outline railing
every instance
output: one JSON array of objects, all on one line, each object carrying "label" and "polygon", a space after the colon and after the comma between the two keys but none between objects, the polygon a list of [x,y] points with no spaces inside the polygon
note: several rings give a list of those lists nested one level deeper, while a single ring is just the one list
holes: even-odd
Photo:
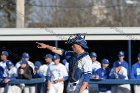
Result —
[{"label": "railing", "polygon": [[[104,79],[106,80],[98,79],[100,80],[96,79],[98,80],[92,80],[88,83],[91,84],[140,84],[140,80],[138,79],[134,79],[136,80],[132,79],[127,80],[117,79]],[[9,82],[9,84],[22,84],[20,83],[28,84],[32,84],[45,83],[46,79],[42,78],[37,78],[35,79],[28,80],[22,79],[17,79]],[[0,83],[2,80],[3,79],[0,79]]]}]

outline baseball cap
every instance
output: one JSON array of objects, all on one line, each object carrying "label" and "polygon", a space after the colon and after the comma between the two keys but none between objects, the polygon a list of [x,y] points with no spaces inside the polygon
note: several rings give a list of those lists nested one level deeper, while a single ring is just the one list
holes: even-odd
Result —
[{"label": "baseball cap", "polygon": [[116,63],[116,67],[121,66],[122,66],[122,62],[118,61]]},{"label": "baseball cap", "polygon": [[118,54],[119,58],[120,57],[125,55],[123,51],[120,51]]},{"label": "baseball cap", "polygon": [[2,53],[0,54],[7,56],[9,56],[9,53],[6,51],[2,51]]},{"label": "baseball cap", "polygon": [[38,70],[41,65],[41,62],[39,61],[35,61],[34,66],[35,64],[35,70]]},{"label": "baseball cap", "polygon": [[60,56],[57,54],[56,53],[53,57],[53,61],[54,60],[60,59]]},{"label": "baseball cap", "polygon": [[107,59],[103,59],[102,62],[102,64],[109,64],[109,60]]},{"label": "baseball cap", "polygon": [[20,63],[22,65],[23,64],[27,64],[27,61],[24,59],[22,59]]},{"label": "baseball cap", "polygon": [[6,63],[7,68],[8,67],[13,66],[13,63],[12,62],[8,60]]},{"label": "baseball cap", "polygon": [[90,57],[97,57],[97,54],[95,52],[91,52],[90,55]]},{"label": "baseball cap", "polygon": [[140,53],[138,53],[137,57],[139,57],[140,59]]},{"label": "baseball cap", "polygon": [[53,56],[50,54],[46,54],[45,58],[51,58],[52,60]]},{"label": "baseball cap", "polygon": [[22,55],[22,58],[30,58],[29,54],[26,52],[25,51]]}]

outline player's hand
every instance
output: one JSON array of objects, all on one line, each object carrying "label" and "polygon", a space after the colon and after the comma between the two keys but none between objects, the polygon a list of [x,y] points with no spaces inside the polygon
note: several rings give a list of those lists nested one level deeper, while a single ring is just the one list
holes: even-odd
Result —
[{"label": "player's hand", "polygon": [[48,92],[50,90],[50,86],[48,86],[47,88]]},{"label": "player's hand", "polygon": [[99,75],[95,75],[95,79],[99,79]]},{"label": "player's hand", "polygon": [[119,72],[119,68],[116,67],[115,70],[116,74],[117,73]]},{"label": "player's hand", "polygon": [[36,42],[38,48],[44,48],[44,49],[48,46],[46,44],[42,43]]},{"label": "player's hand", "polygon": [[3,83],[8,83],[10,80],[11,79],[4,79]]},{"label": "player's hand", "polygon": [[59,82],[59,80],[54,80],[54,82],[55,84]]},{"label": "player's hand", "polygon": [[24,70],[22,69],[20,69],[19,72],[20,75],[23,75],[24,74]]}]

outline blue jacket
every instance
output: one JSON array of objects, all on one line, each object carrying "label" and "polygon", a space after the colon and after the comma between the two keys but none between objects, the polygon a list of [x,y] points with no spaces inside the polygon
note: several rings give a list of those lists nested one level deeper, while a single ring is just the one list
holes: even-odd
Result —
[{"label": "blue jacket", "polygon": [[130,79],[140,79],[140,63],[136,62],[138,63],[133,64],[132,67],[130,74]]},{"label": "blue jacket", "polygon": [[[109,68],[105,69],[101,68],[96,71],[96,75],[98,75],[100,79],[109,79],[110,68],[109,70]],[[111,86],[109,85],[101,85],[100,83],[99,88],[100,93],[101,92],[105,92],[111,89]]]}]

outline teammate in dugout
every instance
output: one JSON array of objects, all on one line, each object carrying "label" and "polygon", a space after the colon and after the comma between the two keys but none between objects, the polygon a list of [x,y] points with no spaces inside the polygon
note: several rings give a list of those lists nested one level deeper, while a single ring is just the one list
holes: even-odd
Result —
[{"label": "teammate in dugout", "polygon": [[[98,60],[97,62],[97,54],[95,52],[91,52],[90,55],[90,56],[92,60],[92,74],[91,78],[94,79],[95,79],[95,77],[97,69],[101,68],[101,64]],[[92,93],[98,93],[99,91],[98,84],[90,84],[89,87],[89,92]]]},{"label": "teammate in dugout", "polygon": [[6,73],[5,69],[6,71],[6,62],[10,60],[8,60],[9,53],[6,51],[2,51],[1,56],[1,60],[3,61],[0,61],[0,65],[4,70],[3,79],[4,77],[4,82],[0,88],[0,93],[4,93],[4,89],[5,85],[4,83],[7,83],[5,81],[9,82],[6,80],[5,79],[6,75],[5,71]]},{"label": "teammate in dugout", "polygon": [[[127,70],[126,68],[122,66],[122,62],[116,62],[115,66],[117,67],[113,67],[111,70],[109,75],[110,79],[123,79],[127,80],[128,79]],[[122,84],[120,85],[112,85],[111,88],[111,92],[114,93],[131,93],[130,84]]]},{"label": "teammate in dugout", "polygon": [[[140,79],[140,52],[137,56],[137,60],[138,60],[134,65],[133,63],[132,68],[130,74],[130,79]],[[140,93],[140,85],[134,85],[134,92],[136,93]]]},{"label": "teammate in dugout", "polygon": [[[102,62],[102,67],[97,70],[96,73],[96,77],[95,75],[96,79],[109,79],[110,68],[108,68],[109,64],[109,60],[107,59],[103,59]],[[111,93],[111,86],[109,85],[102,84],[104,85],[100,84],[99,85],[99,93]],[[94,92],[93,91],[93,93],[94,93]]]},{"label": "teammate in dugout", "polygon": [[119,60],[118,60],[113,63],[113,67],[116,67],[116,63],[119,62],[121,62],[123,67],[125,67],[127,71],[128,74],[129,72],[128,63],[124,60],[125,56],[124,52],[122,51],[121,50],[118,54]]},{"label": "teammate in dugout", "polygon": [[54,62],[54,64],[50,65],[48,69],[48,92],[46,93],[63,93],[64,85],[64,81],[68,79],[68,74],[66,68],[63,64],[60,63],[60,56],[57,54],[55,54],[53,58]]},{"label": "teammate in dugout", "polygon": [[91,77],[92,71],[92,61],[89,55],[85,50],[88,49],[87,43],[84,38],[85,37],[83,37],[79,34],[75,35],[74,37],[70,36],[66,43],[70,45],[71,45],[71,46],[73,50],[74,51],[68,51],[60,49],[57,49],[54,47],[46,44],[40,43],[37,42],[38,46],[36,47],[41,48],[46,48],[57,54],[63,55],[67,60],[69,63],[69,81],[68,85],[67,90],[68,93],[89,93],[88,90],[88,83]]}]

